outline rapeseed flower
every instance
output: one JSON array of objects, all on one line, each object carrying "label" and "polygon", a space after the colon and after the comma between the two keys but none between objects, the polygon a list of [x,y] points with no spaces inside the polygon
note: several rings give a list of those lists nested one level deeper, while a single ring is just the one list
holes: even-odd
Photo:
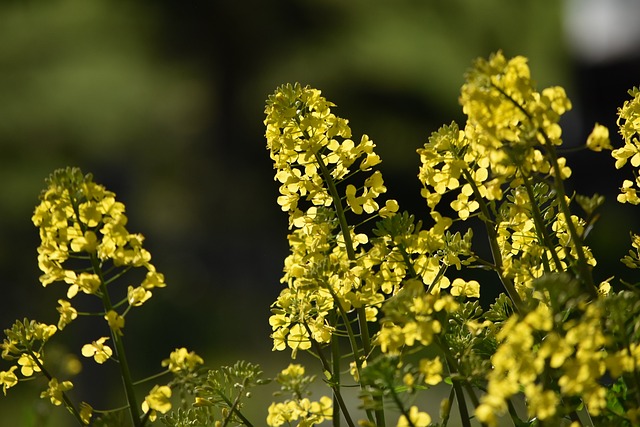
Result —
[{"label": "rapeseed flower", "polygon": [[107,337],[100,337],[97,341],[93,341],[91,344],[87,344],[82,347],[81,352],[83,356],[88,357],[93,357],[95,361],[99,364],[103,363],[110,358],[113,354],[113,350],[108,346],[104,344],[109,338]]},{"label": "rapeseed flower", "polygon": [[73,384],[69,381],[59,382],[56,378],[52,378],[48,384],[48,389],[40,394],[40,398],[49,398],[52,404],[56,406],[60,406],[63,402],[63,392],[73,389]]}]

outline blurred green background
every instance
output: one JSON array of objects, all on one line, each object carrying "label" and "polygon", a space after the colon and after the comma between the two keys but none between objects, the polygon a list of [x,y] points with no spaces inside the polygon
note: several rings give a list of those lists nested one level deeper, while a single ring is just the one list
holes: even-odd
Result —
[{"label": "blurred green background", "polygon": [[[243,358],[279,368],[286,366],[288,353],[271,353],[269,306],[279,293],[282,262],[287,253],[287,218],[275,202],[278,192],[263,135],[263,102],[280,84],[297,81],[319,87],[325,96],[338,105],[337,115],[348,118],[356,136],[366,132],[376,143],[389,193],[406,208],[426,215],[416,177],[419,161],[415,152],[441,124],[464,121],[457,99],[464,72],[474,59],[502,48],[507,56],[527,55],[539,88],[557,84],[565,86],[576,107],[565,122],[567,145],[583,142],[595,120],[613,126],[616,111],[637,74],[637,63],[624,59],[594,63],[573,55],[565,33],[566,9],[558,0],[336,1],[146,1],[18,0],[0,2],[0,321],[3,329],[22,316],[56,323],[55,301],[66,293],[59,283],[42,290],[36,261],[37,231],[29,221],[46,177],[56,168],[73,165],[91,173],[127,205],[130,231],[143,233],[157,268],[166,275],[168,286],[155,292],[151,302],[129,313],[125,338],[138,377],[155,372],[174,347],[185,346],[198,352],[213,366]],[[573,159],[578,191],[614,193],[620,182],[610,161],[600,162],[588,154]],[[612,239],[611,226],[633,220],[623,208],[612,206],[613,220],[604,221],[593,245],[600,239],[604,258],[619,259],[629,247],[626,231]],[[22,384],[0,400],[0,414],[33,414],[34,402],[15,398],[25,393]],[[97,338],[96,332],[78,322],[68,327],[60,344],[76,352],[83,343]],[[78,388],[90,390],[98,401],[110,402],[107,391],[118,382],[95,386],[103,374],[85,363],[89,381]],[[5,425],[20,425],[26,418],[17,418]],[[621,71],[609,79],[612,67]]]}]

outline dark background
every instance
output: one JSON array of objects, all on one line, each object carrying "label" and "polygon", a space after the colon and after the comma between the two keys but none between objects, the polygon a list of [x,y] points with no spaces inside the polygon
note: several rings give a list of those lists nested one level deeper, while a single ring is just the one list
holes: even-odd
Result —
[{"label": "dark background", "polygon": [[[56,301],[67,292],[63,283],[41,288],[36,259],[37,231],[29,221],[46,177],[56,168],[73,165],[91,173],[126,204],[130,231],[143,233],[157,269],[165,274],[169,286],[157,290],[149,303],[127,315],[126,339],[133,366],[142,376],[159,370],[159,362],[175,348],[183,345],[200,353],[213,366],[243,358],[280,368],[286,366],[288,354],[270,352],[269,306],[279,293],[282,262],[287,253],[287,217],[275,202],[279,191],[263,137],[264,101],[280,84],[297,81],[320,88],[328,99],[337,104],[336,114],[349,119],[356,138],[365,132],[376,142],[389,195],[420,216],[427,213],[416,177],[420,160],[415,152],[440,125],[465,121],[457,100],[464,73],[474,59],[502,48],[507,56],[527,55],[539,89],[551,85],[564,85],[575,106],[563,121],[567,146],[582,144],[596,120],[609,126],[616,146],[615,113],[638,78],[637,43],[618,51],[615,38],[597,52],[581,43],[573,28],[587,22],[588,34],[604,39],[574,1],[541,0],[380,1],[157,1],[56,0],[52,1],[5,1],[0,4],[0,323],[8,328],[14,319],[26,316],[50,323],[57,322]],[[616,261],[630,248],[627,231],[636,223],[634,210],[615,205],[615,195],[623,176],[616,172],[609,154],[584,153],[568,157],[574,172],[572,188],[587,194],[598,192],[608,195],[607,213],[590,243],[601,263],[613,267],[596,275],[599,280],[619,272]],[[100,336],[80,321],[64,330],[63,344],[75,352],[84,343]],[[4,412],[13,392],[0,400],[0,412]]]}]

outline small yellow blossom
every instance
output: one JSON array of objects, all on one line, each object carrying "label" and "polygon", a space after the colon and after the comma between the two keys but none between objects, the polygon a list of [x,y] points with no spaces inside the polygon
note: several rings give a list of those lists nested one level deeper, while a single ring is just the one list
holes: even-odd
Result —
[{"label": "small yellow blossom", "polygon": [[463,193],[459,193],[459,195],[457,199],[451,202],[451,206],[454,210],[458,212],[460,219],[465,220],[469,218],[470,214],[476,211],[480,206],[478,202],[474,200],[469,200],[468,196],[464,195]]},{"label": "small yellow blossom", "polygon": [[525,394],[527,401],[528,410],[530,418],[536,417],[541,420],[545,420],[555,415],[556,411],[560,402],[559,396],[553,390],[544,390],[541,385],[530,383],[525,388]]},{"label": "small yellow blossom", "polygon": [[85,425],[89,425],[93,414],[93,408],[89,404],[85,402],[81,402],[80,405],[80,410],[79,412],[81,420]]},{"label": "small yellow blossom", "polygon": [[602,297],[604,297],[608,296],[611,292],[612,287],[611,286],[610,282],[609,282],[612,278],[609,279],[600,283],[598,287],[598,295]]},{"label": "small yellow blossom", "polygon": [[60,384],[56,378],[52,378],[48,384],[48,389],[40,394],[40,398],[50,398],[51,403],[56,406],[62,405],[63,401],[63,392],[73,389],[73,384],[69,381],[63,381]]},{"label": "small yellow blossom", "polygon": [[621,203],[629,203],[635,205],[640,204],[640,198],[637,193],[637,189],[634,185],[634,182],[630,180],[624,180],[621,189],[620,187],[621,193],[617,197],[617,201]]},{"label": "small yellow blossom", "polygon": [[613,148],[610,142],[609,136],[609,132],[608,128],[598,123],[596,123],[592,131],[587,140],[586,144],[589,149],[598,152],[603,150],[610,150]]},{"label": "small yellow blossom", "polygon": [[410,373],[406,373],[403,377],[403,382],[409,391],[413,391],[414,389],[415,380],[414,376]]},{"label": "small yellow blossom", "polygon": [[327,396],[323,396],[317,401],[311,401],[307,398],[296,400],[289,400],[279,403],[272,403],[269,407],[266,421],[268,426],[273,427],[278,427],[282,425],[289,424],[293,421],[301,420],[297,426],[306,427],[310,427],[323,422],[332,418],[332,399]]},{"label": "small yellow blossom", "polygon": [[308,334],[304,326],[300,324],[295,324],[291,329],[289,333],[287,338],[287,342],[288,346],[292,349],[292,357],[294,360],[298,350],[306,350],[311,348],[311,343],[309,339]]},{"label": "small yellow blossom", "polygon": [[71,285],[68,290],[67,295],[68,298],[73,298],[80,291],[81,291],[87,294],[96,294],[101,285],[101,279],[95,274],[82,272],[78,275],[71,271],[69,271],[68,277],[64,280]]},{"label": "small yellow blossom", "polygon": [[424,376],[424,380],[426,384],[431,385],[435,385],[439,384],[442,380],[443,366],[438,356],[434,359],[430,359],[424,358],[420,360],[419,366],[419,370]]},{"label": "small yellow blossom", "polygon": [[379,215],[383,218],[389,217],[394,215],[399,209],[399,205],[397,201],[392,199],[391,200],[387,200],[384,207],[382,207],[379,211]]},{"label": "small yellow blossom", "polygon": [[128,301],[131,306],[140,306],[146,302],[152,296],[152,292],[148,290],[143,286],[140,286],[135,288],[132,286],[128,286],[127,297]]},{"label": "small yellow blossom", "polygon": [[121,336],[123,335],[122,329],[124,328],[125,324],[125,318],[118,313],[114,310],[110,310],[104,317],[107,321],[109,326],[112,331]]},{"label": "small yellow blossom", "polygon": [[58,324],[58,329],[62,330],[67,325],[78,316],[76,309],[71,306],[70,302],[62,299],[58,300],[59,307],[57,307],[57,310],[60,314],[60,318]]},{"label": "small yellow blossom", "polygon": [[148,290],[158,287],[165,287],[166,285],[164,275],[155,271],[149,271],[146,276],[141,285],[143,287]]},{"label": "small yellow blossom", "polygon": [[72,251],[77,252],[83,252],[92,253],[96,252],[98,244],[98,239],[96,235],[93,231],[86,231],[83,235],[73,238],[70,243],[70,247]]},{"label": "small yellow blossom", "polygon": [[187,372],[192,372],[200,365],[204,363],[204,360],[193,351],[189,352],[184,347],[175,350],[171,353],[169,358],[162,361],[161,365],[168,368],[171,372],[177,373],[182,371]]},{"label": "small yellow blossom", "polygon": [[151,411],[149,418],[153,423],[157,417],[156,411],[165,414],[171,409],[172,405],[170,400],[172,393],[171,388],[165,385],[161,386],[155,385],[146,397],[141,406],[144,413]]},{"label": "small yellow blossom", "polygon": [[480,284],[474,280],[466,281],[460,278],[455,278],[451,284],[451,295],[456,296],[463,296],[471,298],[480,298]]},{"label": "small yellow blossom", "polygon": [[17,363],[21,366],[21,372],[26,378],[32,375],[36,372],[40,372],[41,370],[40,366],[38,366],[42,364],[42,361],[37,353],[35,355],[38,360],[37,363],[29,354],[22,354],[19,359]]},{"label": "small yellow blossom", "polygon": [[409,410],[409,421],[405,415],[401,415],[397,423],[397,427],[407,427],[411,426],[418,427],[428,427],[431,422],[431,418],[428,413],[419,411],[418,406],[412,406]]},{"label": "small yellow blossom", "polygon": [[18,383],[18,379],[14,372],[18,367],[14,365],[7,371],[0,371],[0,383],[2,386],[4,395],[6,396],[6,390],[14,386]]},{"label": "small yellow blossom", "polygon": [[91,344],[87,344],[83,346],[81,350],[82,354],[86,357],[93,357],[97,363],[102,364],[111,357],[113,353],[112,349],[108,346],[104,344],[108,337],[100,337],[97,341],[93,341]]}]

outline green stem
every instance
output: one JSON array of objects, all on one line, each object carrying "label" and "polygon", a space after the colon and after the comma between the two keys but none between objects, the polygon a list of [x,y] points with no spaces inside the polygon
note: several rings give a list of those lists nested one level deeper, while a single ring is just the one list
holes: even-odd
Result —
[{"label": "green stem", "polygon": [[415,425],[411,419],[409,413],[406,409],[402,403],[393,386],[393,383],[389,388],[392,399],[396,405],[399,410],[400,413],[405,416],[406,419],[409,426],[414,427],[415,427]]},{"label": "green stem", "polygon": [[504,275],[503,268],[503,262],[496,230],[494,226],[495,222],[491,220],[491,216],[488,208],[473,178],[468,170],[464,169],[463,172],[464,177],[471,187],[475,198],[479,205],[487,233],[493,260],[499,278],[508,295],[513,302],[517,312],[524,312],[525,310],[523,302],[516,290],[512,281]]},{"label": "green stem", "polygon": [[[529,177],[521,170],[522,175],[525,188],[530,201],[531,211],[538,236],[538,239],[544,243],[544,246],[548,248],[555,264],[555,271],[560,271],[561,267],[561,262],[555,250],[545,226],[539,207],[535,201],[533,189],[529,181]],[[544,258],[542,260],[547,270],[549,270],[546,254],[543,254]]]},{"label": "green stem", "polygon": [[443,263],[442,263],[434,279],[427,289],[427,293],[430,294],[443,276],[448,268],[447,264]]},{"label": "green stem", "polygon": [[[350,231],[340,196],[330,172],[321,156],[318,152],[314,152],[315,157],[324,181],[332,198],[336,213],[343,236],[348,258],[352,264],[356,261],[356,256],[353,243],[351,238]],[[356,311],[360,333],[360,336],[365,357],[371,353],[371,344],[370,335],[366,318],[366,312],[364,307],[358,307]],[[382,410],[376,410],[376,420],[379,427],[384,427],[385,423],[384,414]],[[355,357],[357,358],[357,347],[352,348]],[[362,364],[356,358],[356,364]],[[343,316],[347,325],[348,325],[347,319]],[[338,300],[339,308],[341,305]],[[349,332],[350,336],[353,333]]]},{"label": "green stem", "polygon": [[[340,359],[338,355],[333,354],[333,342],[337,340],[332,340],[333,370],[323,353],[319,343],[311,337],[311,332],[306,322],[304,325],[310,338],[309,338],[312,344],[315,348],[324,370],[331,374],[330,386],[333,391],[334,402],[337,402],[339,408],[341,409],[347,423],[351,427],[356,427],[351,417],[347,407],[341,394],[340,385],[340,379],[339,360],[336,364],[336,358]],[[333,426],[340,426],[340,411],[336,411],[334,406],[333,417]]]},{"label": "green stem", "polygon": [[[586,285],[586,291],[594,298],[598,297],[597,289],[594,285],[590,267],[587,263],[581,237],[578,233],[571,219],[571,212],[566,201],[566,194],[562,178],[556,150],[554,144],[544,130],[538,126],[538,131],[544,140],[543,146],[547,153],[553,170],[554,186],[557,192],[556,198],[559,204],[560,210],[564,215],[566,220],[568,230],[574,245],[578,259],[578,277],[583,280]],[[512,97],[496,85],[492,85],[499,93],[505,97],[519,109],[527,118],[533,122],[533,118],[529,112]]]},{"label": "green stem", "polygon": [[[470,427],[470,420],[468,410],[466,406],[466,401],[460,380],[452,378],[453,385],[462,421],[465,427]],[[449,351],[448,345],[442,341],[440,337],[436,336],[435,341],[437,345],[442,351],[445,357],[445,361],[450,374],[459,373],[460,369],[458,362]],[[479,406],[479,401],[473,389],[469,384],[465,382],[464,385],[475,409]]]},{"label": "green stem", "polygon": [[[230,407],[230,411],[229,415],[225,421],[224,426],[226,426],[229,420],[232,413],[235,413],[242,421],[247,427],[253,427],[252,423],[240,412],[237,408],[242,392],[240,391],[234,402],[231,402],[225,394],[219,393],[218,394],[223,401]],[[244,383],[242,388],[244,389]]]},{"label": "green stem", "polygon": [[446,427],[448,423],[450,417],[451,409],[451,405],[455,395],[455,390],[452,386],[448,399],[448,403],[445,409],[446,409],[444,413],[441,415],[442,419],[442,427]]},{"label": "green stem", "polygon": [[[133,386],[134,384],[126,355],[124,344],[121,337],[117,331],[111,330],[111,333],[120,367],[126,398],[129,405],[129,409],[134,427],[141,427],[146,423],[140,418],[140,414]],[[114,309],[113,308],[100,266],[99,262],[95,254],[91,254],[91,262],[94,273],[99,277],[101,283],[100,287],[102,295],[102,301],[106,313]]]},{"label": "green stem", "polygon": [[[346,312],[343,307],[339,298],[331,287],[327,285],[327,289],[334,301],[345,326],[352,350],[357,372],[359,378],[362,378],[361,374],[362,372],[362,360],[360,356],[360,350],[356,342],[353,330]],[[316,342],[312,338],[311,332],[305,322],[304,325],[311,341]],[[361,389],[365,390],[364,384],[360,383]],[[367,410],[367,414],[371,422],[372,418]],[[325,369],[329,366],[328,363],[324,363]],[[345,416],[347,416],[346,407],[345,405]],[[320,351],[319,353],[320,357],[322,354]]]},{"label": "green stem", "polygon": [[511,399],[507,399],[506,403],[507,403],[508,410],[509,414],[514,426],[519,426],[523,424],[523,422],[519,417]]},{"label": "green stem", "polygon": [[[80,425],[84,426],[85,424],[82,420],[80,414],[76,408],[71,401],[66,392],[62,391],[62,399],[65,406],[70,413],[74,416]],[[49,381],[50,381],[54,378],[43,365],[38,358],[30,348],[26,348],[27,352],[29,356],[34,362]]]},{"label": "green stem", "polygon": [[171,372],[169,369],[166,370],[158,373],[134,382],[133,385],[135,386],[152,380],[163,376]]},{"label": "green stem", "polygon": [[241,413],[237,409],[242,395],[247,383],[247,378],[243,382],[241,387],[238,391],[238,393],[233,403],[230,407],[230,410],[221,427],[226,427],[231,419],[231,415],[235,413],[238,416],[243,420],[247,426],[252,426]]},{"label": "green stem", "polygon": [[398,244],[397,247],[400,252],[404,262],[407,268],[408,275],[412,278],[416,278],[417,274],[412,263],[409,255],[406,250],[406,249],[403,244]]},{"label": "green stem", "polygon": [[464,392],[461,387],[459,381],[454,379],[452,382],[455,393],[462,424],[465,427],[471,427],[470,416],[466,404],[466,400],[464,396]]},{"label": "green stem", "polygon": [[[333,401],[334,399],[333,410],[333,425],[336,427],[340,427],[341,421],[340,411],[341,405],[341,396],[337,396],[340,394],[341,374],[340,376],[341,368],[341,356],[339,338],[334,336],[331,340],[331,359],[332,371],[327,371],[331,373],[332,388],[334,392]],[[330,314],[330,318],[331,324],[336,324],[337,320],[337,317],[334,310]],[[317,350],[321,357],[323,357],[319,344]],[[322,365],[329,365],[326,361]],[[342,410],[347,413],[346,408]],[[335,393],[337,389],[339,393]],[[347,414],[345,418],[349,415]]]},{"label": "green stem", "polygon": [[[141,427],[145,425],[147,418],[141,419],[139,410],[133,386],[133,382],[126,355],[124,344],[118,331],[111,330],[112,338],[114,342],[116,354],[119,364],[127,401],[129,405],[129,409],[134,427]],[[106,314],[114,309],[108,293],[106,280],[102,271],[101,264],[95,252],[90,254],[91,269],[99,277],[101,297]],[[78,200],[73,199],[72,204],[77,223],[79,224],[83,233],[87,232],[87,227],[80,219],[79,205]]]},{"label": "green stem", "polygon": [[557,199],[559,203],[560,209],[564,215],[567,225],[578,259],[578,272],[579,278],[583,280],[586,286],[586,289],[592,298],[597,298],[598,294],[597,289],[593,281],[590,267],[587,262],[582,242],[582,237],[578,234],[574,224],[571,218],[571,213],[566,200],[566,195],[563,182],[561,176],[560,168],[557,155],[553,144],[545,133],[540,129],[546,142],[545,147],[552,163],[555,188],[557,192]]}]

